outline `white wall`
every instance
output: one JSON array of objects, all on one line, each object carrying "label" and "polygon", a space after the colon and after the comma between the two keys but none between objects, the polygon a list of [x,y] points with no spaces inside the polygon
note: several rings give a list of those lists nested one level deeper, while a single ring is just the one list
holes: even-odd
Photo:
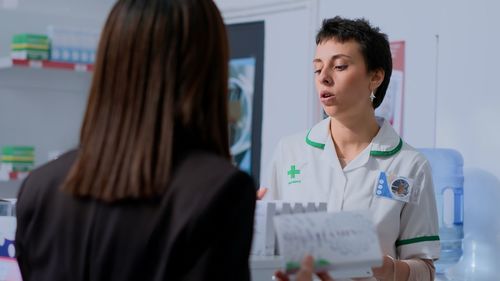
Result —
[{"label": "white wall", "polygon": [[446,0],[443,9],[440,24],[439,79],[437,99],[437,145],[441,147],[450,147],[459,150],[463,155],[466,168],[480,168],[494,175],[500,180],[500,91],[500,30],[500,18],[497,14],[500,10],[500,2],[483,0],[475,1],[458,1]]}]

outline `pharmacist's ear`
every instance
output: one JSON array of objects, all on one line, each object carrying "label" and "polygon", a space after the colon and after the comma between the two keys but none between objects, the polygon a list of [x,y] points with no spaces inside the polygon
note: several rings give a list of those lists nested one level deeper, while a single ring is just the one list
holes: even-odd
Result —
[{"label": "pharmacist's ear", "polygon": [[384,80],[385,75],[385,71],[381,68],[379,68],[370,72],[371,77],[370,78],[370,85],[369,87],[370,91],[374,91],[381,85]]}]

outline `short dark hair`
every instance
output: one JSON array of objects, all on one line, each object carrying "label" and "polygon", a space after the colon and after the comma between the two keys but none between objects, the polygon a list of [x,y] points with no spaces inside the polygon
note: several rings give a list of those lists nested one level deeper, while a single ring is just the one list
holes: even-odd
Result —
[{"label": "short dark hair", "polygon": [[112,9],[102,32],[86,111],[81,129],[80,144],[77,158],[68,175],[62,189],[74,195],[94,198],[109,202],[125,199],[154,197],[164,193],[170,180],[174,163],[174,153],[178,153],[180,147],[188,149],[201,149],[212,152],[229,160],[227,103],[228,73],[228,44],[226,30],[220,13],[212,0],[118,0]]},{"label": "short dark hair", "polygon": [[371,26],[368,20],[363,18],[351,20],[337,16],[333,18],[323,20],[322,25],[316,36],[316,43],[317,45],[331,39],[334,39],[341,43],[354,40],[359,44],[361,52],[365,60],[368,72],[382,68],[385,74],[383,82],[377,89],[375,93],[375,98],[373,102],[373,107],[377,108],[382,102],[389,84],[390,78],[392,71],[392,60],[390,48],[387,35],[381,32],[379,28]]}]

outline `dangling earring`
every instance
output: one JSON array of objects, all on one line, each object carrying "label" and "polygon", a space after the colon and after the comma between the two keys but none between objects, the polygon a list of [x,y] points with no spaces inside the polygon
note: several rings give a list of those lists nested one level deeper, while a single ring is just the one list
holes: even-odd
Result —
[{"label": "dangling earring", "polygon": [[373,104],[373,101],[375,98],[374,92],[372,91],[370,95],[370,99]]}]

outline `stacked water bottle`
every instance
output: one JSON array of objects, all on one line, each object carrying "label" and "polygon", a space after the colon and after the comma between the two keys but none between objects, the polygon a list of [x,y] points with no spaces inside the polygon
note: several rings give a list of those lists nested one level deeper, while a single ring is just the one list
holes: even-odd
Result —
[{"label": "stacked water bottle", "polygon": [[420,150],[426,157],[430,163],[432,171],[439,219],[439,233],[441,245],[441,251],[439,260],[435,263],[437,274],[444,274],[446,270],[458,262],[462,255],[462,242],[464,237],[463,226],[464,211],[463,206],[463,185],[464,181],[463,170],[463,159],[461,155],[458,151],[450,149],[422,149]]}]

